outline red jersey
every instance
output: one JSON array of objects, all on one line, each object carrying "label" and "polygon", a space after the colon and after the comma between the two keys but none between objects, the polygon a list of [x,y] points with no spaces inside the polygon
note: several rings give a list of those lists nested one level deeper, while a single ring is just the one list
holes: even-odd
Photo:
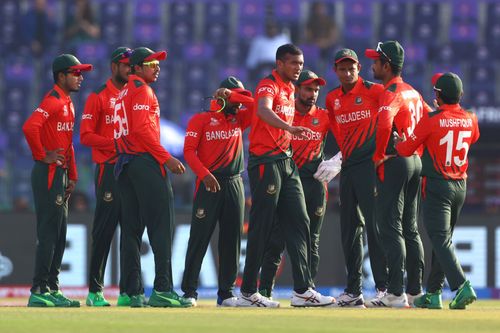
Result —
[{"label": "red jersey", "polygon": [[160,110],[157,98],[152,88],[141,78],[135,75],[129,75],[128,83],[122,89],[115,104],[114,123],[114,137],[116,140],[116,148],[118,153],[130,154],[135,155],[143,153],[150,153],[161,166],[172,157],[160,143]]},{"label": "red jersey", "polygon": [[293,126],[299,126],[306,127],[312,130],[312,133],[304,133],[308,137],[304,138],[296,135],[292,135],[291,144],[293,152],[293,158],[299,169],[300,176],[303,177],[305,176],[312,177],[316,171],[319,164],[323,160],[324,156],[323,150],[326,136],[330,127],[329,125],[328,112],[326,109],[320,108],[314,105],[309,112],[303,115],[299,112],[295,110],[295,115],[293,121]]},{"label": "red jersey", "polygon": [[234,115],[227,115],[222,112],[207,112],[194,115],[190,120],[187,127],[184,145],[184,156],[188,164],[196,175],[201,180],[211,173],[217,175],[230,176],[242,173],[244,164],[243,159],[243,151],[242,132],[250,125],[252,117],[252,109],[241,109]]},{"label": "red jersey", "polygon": [[[274,160],[282,159],[291,156],[290,146],[291,134],[284,130],[276,128],[268,124],[259,117],[255,111],[252,121],[249,139],[250,143],[249,148],[250,153],[249,162],[249,167],[259,164]],[[290,125],[292,125],[295,109],[294,95],[295,89],[292,82],[285,83],[281,78],[277,72],[273,70],[272,74],[260,81],[256,89],[255,106],[255,110],[257,110],[259,98],[268,97],[273,99],[272,109],[278,117]]]},{"label": "red jersey", "polygon": [[453,105],[443,105],[436,111],[424,116],[413,132],[406,141],[397,145],[396,148],[398,153],[403,156],[410,156],[417,148],[423,144],[424,150],[422,161],[422,175],[434,178],[440,178],[456,180],[465,179],[467,176],[468,160],[467,156],[470,146],[478,140],[480,134],[476,114],[462,109],[458,103]]},{"label": "red jersey", "polygon": [[92,148],[92,158],[95,163],[114,163],[116,159],[116,154],[113,136],[114,134],[114,126],[113,122],[115,103],[120,91],[109,78],[106,83],[89,95],[86,102],[84,111],[82,115],[80,127],[80,142],[83,144]]},{"label": "red jersey", "polygon": [[[376,142],[376,149],[372,160],[377,161],[382,160],[386,154],[394,154],[396,153],[392,139],[392,132],[397,131],[399,135],[405,134],[407,137],[412,134],[417,124],[425,113],[432,112],[432,110],[425,102],[420,94],[410,85],[404,82],[402,78],[398,76],[389,81],[385,86],[385,91],[381,98],[377,121]],[[423,148],[418,148],[417,152],[420,156]]]},{"label": "red jersey", "polygon": [[[78,177],[74,153],[73,140],[72,136],[74,127],[75,113],[71,98],[59,86],[54,85],[53,89],[46,94],[38,107],[26,121],[23,126],[23,131],[32,152],[33,159],[41,161],[46,155],[46,151],[51,151],[60,148],[64,149],[60,153],[65,156],[65,163],[62,167],[68,169],[68,176],[70,180],[77,180]],[[49,167],[49,187],[50,189],[57,164],[53,162]]]},{"label": "red jersey", "polygon": [[366,81],[359,77],[354,87],[345,94],[341,86],[329,92],[326,98],[326,103],[332,131],[341,150],[343,158],[342,166],[345,167],[352,165],[371,159],[375,150],[375,135],[376,119],[379,106],[380,97],[383,93],[384,89],[382,85]]}]

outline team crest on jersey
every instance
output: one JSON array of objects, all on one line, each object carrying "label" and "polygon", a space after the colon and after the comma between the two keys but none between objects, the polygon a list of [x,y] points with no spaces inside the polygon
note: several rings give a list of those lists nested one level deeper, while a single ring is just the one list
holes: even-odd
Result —
[{"label": "team crest on jersey", "polygon": [[334,110],[336,110],[340,109],[341,105],[340,106],[340,101],[339,99],[335,99],[334,104]]},{"label": "team crest on jersey", "polygon": [[57,205],[61,206],[62,205],[64,201],[63,200],[63,196],[60,194],[59,193],[56,197],[56,202],[55,200],[56,205]]},{"label": "team crest on jersey", "polygon": [[355,98],[355,104],[358,105],[362,104],[362,98],[359,96]]},{"label": "team crest on jersey", "polygon": [[220,124],[219,120],[215,118],[212,117],[210,121],[210,126],[216,126]]},{"label": "team crest on jersey", "polygon": [[63,112],[64,116],[68,116],[68,110],[67,105],[64,105],[63,110]]},{"label": "team crest on jersey", "polygon": [[321,206],[317,207],[317,208],[315,212],[315,215],[319,217],[322,216],[323,216],[323,215],[325,211],[324,206]]},{"label": "team crest on jersey", "polygon": [[312,118],[312,125],[317,126],[319,125],[319,119],[317,118]]},{"label": "team crest on jersey", "polygon": [[230,123],[235,124],[237,123],[237,119],[233,117],[232,119],[231,117],[230,121],[229,119]]},{"label": "team crest on jersey", "polygon": [[205,217],[206,216],[204,208],[198,208],[195,215],[198,219],[201,219]]},{"label": "team crest on jersey", "polygon": [[112,192],[105,192],[104,195],[103,200],[107,202],[111,202],[113,199]]},{"label": "team crest on jersey", "polygon": [[109,101],[110,105],[109,107],[112,109],[114,109],[116,102],[116,98],[112,97]]},{"label": "team crest on jersey", "polygon": [[277,191],[276,186],[275,184],[272,184],[268,185],[266,192],[271,195],[274,195]]}]

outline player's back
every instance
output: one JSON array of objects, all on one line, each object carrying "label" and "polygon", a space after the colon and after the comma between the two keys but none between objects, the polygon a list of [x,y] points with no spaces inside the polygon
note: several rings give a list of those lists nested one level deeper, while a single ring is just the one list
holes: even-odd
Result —
[{"label": "player's back", "polygon": [[479,137],[479,130],[476,115],[472,112],[462,109],[458,103],[451,105],[443,105],[437,111],[429,113],[421,127],[423,131],[427,131],[428,136],[424,144],[425,148],[424,154],[422,158],[423,164],[423,169],[422,173],[424,176],[451,179],[465,179],[468,166],[468,152],[471,145],[476,142]]}]

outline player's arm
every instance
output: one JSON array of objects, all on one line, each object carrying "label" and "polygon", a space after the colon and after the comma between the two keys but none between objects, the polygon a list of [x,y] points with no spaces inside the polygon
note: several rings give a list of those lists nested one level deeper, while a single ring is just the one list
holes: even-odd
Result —
[{"label": "player's arm", "polygon": [[424,116],[421,120],[417,125],[414,131],[410,137],[406,138],[404,132],[402,137],[399,137],[397,132],[394,133],[395,137],[395,147],[399,155],[407,157],[411,156],[417,150],[419,146],[423,144],[431,133],[431,125],[428,116]]},{"label": "player's arm", "polygon": [[342,150],[342,146],[344,139],[341,133],[339,124],[337,122],[335,117],[333,101],[333,97],[332,95],[328,95],[326,101],[326,105],[328,112],[328,114],[330,129],[337,143],[338,147]]},{"label": "player's arm", "polygon": [[113,138],[108,138],[100,135],[96,133],[96,130],[101,114],[99,111],[102,107],[99,97],[96,93],[91,93],[87,99],[85,106],[84,111],[82,115],[80,127],[80,141],[83,145],[104,150],[114,151],[114,142]]},{"label": "player's arm", "polygon": [[52,151],[47,151],[43,146],[41,139],[40,132],[43,125],[46,122],[57,107],[56,102],[51,102],[44,100],[38,108],[34,110],[34,111],[24,124],[22,129],[28,144],[32,152],[33,159],[49,164],[56,163],[60,165],[64,163],[65,156],[61,153],[65,148],[60,147]]},{"label": "player's arm", "polygon": [[68,151],[68,182],[65,189],[65,199],[68,199],[71,194],[74,190],[75,189],[78,178],[77,167],[75,158],[74,147],[72,143],[71,146]]},{"label": "player's arm", "polygon": [[258,99],[257,110],[256,115],[271,126],[280,129],[284,130],[296,135],[301,135],[305,132],[312,132],[312,130],[308,128],[300,126],[293,126],[282,120],[272,109],[273,99],[272,97],[265,96]]},{"label": "player's arm", "polygon": [[384,162],[388,158],[385,154],[386,149],[391,135],[392,126],[394,118],[397,112],[395,102],[396,104],[396,95],[388,91],[384,91],[384,93],[381,97],[377,117],[376,138],[376,147],[375,152],[373,158],[372,158],[376,166],[377,166]]}]

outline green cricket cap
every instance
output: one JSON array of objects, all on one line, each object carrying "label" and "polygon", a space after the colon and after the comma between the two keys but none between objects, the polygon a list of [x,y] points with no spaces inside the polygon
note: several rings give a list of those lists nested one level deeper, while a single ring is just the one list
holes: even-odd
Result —
[{"label": "green cricket cap", "polygon": [[54,73],[70,69],[74,70],[87,71],[92,70],[93,66],[90,64],[82,64],[74,55],[70,54],[61,54],[55,58],[52,64],[52,70]]},{"label": "green cricket cap", "polygon": [[357,63],[359,62],[356,52],[351,49],[344,48],[344,49],[339,50],[335,55],[334,63],[336,64],[344,60],[349,59]]},{"label": "green cricket cap", "polygon": [[365,49],[365,56],[372,59],[378,59],[382,57],[386,58],[389,62],[391,64],[398,67],[402,68],[404,61],[404,50],[398,41],[388,41],[384,42],[379,42],[376,49]]},{"label": "green cricket cap", "polygon": [[167,52],[165,51],[154,52],[154,51],[146,47],[139,47],[135,49],[134,49],[130,57],[129,61],[131,66],[140,64],[144,62],[148,62],[153,60],[157,60],[161,61],[166,59],[167,55]]},{"label": "green cricket cap", "polygon": [[111,55],[111,62],[116,63],[123,63],[128,64],[132,53],[131,49],[127,47],[119,47],[113,51]]},{"label": "green cricket cap", "polygon": [[220,83],[219,88],[225,88],[247,96],[251,96],[252,94],[251,92],[245,89],[243,83],[235,77],[233,76],[229,76]]},{"label": "green cricket cap", "polygon": [[315,73],[309,70],[303,70],[299,76],[298,81],[297,79],[296,83],[298,86],[302,85],[307,85],[316,82],[318,85],[323,86],[326,84],[326,81]]},{"label": "green cricket cap", "polygon": [[452,72],[448,72],[443,74],[439,75],[440,73],[433,76],[434,85],[433,89],[440,92],[440,93],[448,98],[452,99],[456,99],[460,98],[463,93],[463,85],[461,80],[459,76]]}]

